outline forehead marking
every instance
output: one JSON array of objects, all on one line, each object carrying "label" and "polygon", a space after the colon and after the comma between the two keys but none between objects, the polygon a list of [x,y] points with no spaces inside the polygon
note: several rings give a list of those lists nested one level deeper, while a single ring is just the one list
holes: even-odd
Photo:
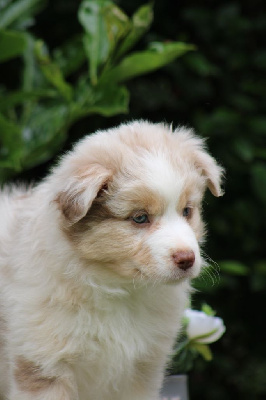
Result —
[{"label": "forehead marking", "polygon": [[127,187],[123,187],[116,193],[107,199],[107,206],[117,215],[124,217],[130,214],[134,211],[145,211],[152,215],[162,215],[166,208],[166,203],[164,199],[142,182],[139,182],[135,185],[133,185],[128,188]]},{"label": "forehead marking", "polygon": [[183,189],[185,182],[185,178],[184,174],[178,173],[177,169],[175,170],[173,165],[171,165],[170,161],[165,154],[156,154],[158,155],[149,154],[143,159],[143,163],[145,168],[144,178],[147,185],[153,192],[157,194],[166,202],[167,206],[171,206],[176,207]]}]

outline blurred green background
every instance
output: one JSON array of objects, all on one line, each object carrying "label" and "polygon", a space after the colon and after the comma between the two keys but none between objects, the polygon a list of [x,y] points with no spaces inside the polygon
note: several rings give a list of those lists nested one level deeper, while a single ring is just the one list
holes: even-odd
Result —
[{"label": "blurred green background", "polygon": [[[198,359],[189,378],[191,399],[207,400],[264,399],[266,395],[266,362],[265,319],[266,293],[266,26],[266,8],[264,0],[226,0],[222,1],[202,0],[175,1],[171,0],[155,0],[153,4],[141,9],[130,29],[125,15],[132,17],[145,2],[134,0],[119,0],[114,3],[124,11],[117,20],[115,11],[108,20],[109,26],[116,26],[112,33],[123,47],[106,49],[105,44],[99,40],[97,45],[104,51],[90,54],[95,33],[89,29],[84,18],[92,18],[88,10],[82,11],[78,0],[0,0],[0,181],[5,182],[22,180],[27,182],[38,181],[44,176],[57,157],[85,134],[109,127],[124,121],[140,118],[194,127],[199,135],[207,138],[210,151],[226,169],[225,197],[217,199],[207,193],[204,210],[209,232],[205,251],[220,267],[214,266],[194,284],[199,291],[194,297],[193,306],[198,309],[203,302],[209,303],[225,321],[227,331],[223,338],[212,346],[214,360],[208,363]],[[143,66],[147,60],[147,65],[143,70],[136,64]]]}]

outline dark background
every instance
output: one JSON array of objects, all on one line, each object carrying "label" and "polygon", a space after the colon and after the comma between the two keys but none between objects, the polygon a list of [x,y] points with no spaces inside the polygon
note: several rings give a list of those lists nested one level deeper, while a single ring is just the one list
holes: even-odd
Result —
[{"label": "dark background", "polygon": [[[210,151],[226,169],[225,196],[217,199],[207,194],[205,204],[205,218],[208,224],[208,239],[204,251],[221,266],[220,278],[205,276],[194,284],[201,291],[195,294],[193,306],[199,308],[204,301],[210,304],[224,320],[227,330],[223,338],[211,346],[215,357],[209,364],[199,358],[189,377],[191,399],[222,400],[240,399],[247,400],[266,398],[266,359],[265,326],[266,284],[266,131],[266,44],[266,8],[263,0],[226,0],[222,1],[200,0],[175,1],[171,0],[155,0],[154,5],[154,21],[150,30],[137,46],[142,49],[147,42],[177,40],[195,44],[198,48],[158,71],[132,80],[127,85],[131,94],[129,114],[108,118],[93,116],[84,119],[71,126],[64,149],[69,149],[73,142],[85,134],[136,118],[172,122],[174,126],[183,125],[193,127],[199,135],[207,138]],[[75,0],[53,0],[37,16],[35,25],[30,29],[36,36],[43,38],[51,49],[81,30],[76,18],[79,2]],[[54,159],[18,176],[19,179],[30,180],[43,178]],[[130,16],[143,2],[134,0],[121,0],[116,3]]]}]

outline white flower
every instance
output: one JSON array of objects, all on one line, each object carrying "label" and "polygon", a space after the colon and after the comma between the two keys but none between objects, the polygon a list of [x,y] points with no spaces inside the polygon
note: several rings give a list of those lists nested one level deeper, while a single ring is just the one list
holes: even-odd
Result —
[{"label": "white flower", "polygon": [[184,311],[184,315],[188,322],[187,323],[186,332],[189,339],[201,343],[208,344],[216,341],[222,336],[225,331],[225,327],[222,319],[218,317],[210,316],[201,311],[192,310],[188,309]]}]

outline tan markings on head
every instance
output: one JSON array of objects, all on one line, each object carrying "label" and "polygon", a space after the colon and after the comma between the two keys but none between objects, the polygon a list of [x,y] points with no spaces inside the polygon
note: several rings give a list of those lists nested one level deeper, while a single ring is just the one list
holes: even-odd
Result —
[{"label": "tan markings on head", "polygon": [[201,240],[205,234],[205,230],[204,225],[202,221],[201,214],[201,204],[205,189],[205,179],[196,173],[191,172],[187,178],[184,185],[182,192],[181,192],[177,206],[177,210],[180,215],[182,215],[183,209],[188,206],[188,207],[192,207],[192,217],[188,221],[194,232],[197,240]]},{"label": "tan markings on head", "polygon": [[93,201],[106,185],[108,180],[111,179],[112,172],[99,164],[94,164],[87,167],[87,170],[80,169],[76,169],[68,179],[66,179],[65,186],[56,196],[55,201],[68,223],[73,224],[77,222],[85,216],[91,206]]},{"label": "tan markings on head", "polygon": [[79,241],[81,237],[87,233],[88,234],[92,227],[96,225],[100,222],[105,220],[106,221],[110,219],[114,218],[114,216],[101,200],[102,199],[96,199],[93,203],[87,214],[79,221],[71,227],[65,230],[65,232],[71,241]]},{"label": "tan markings on head", "polygon": [[[68,232],[66,233],[73,246],[86,260],[90,260],[92,262],[96,262],[99,267],[110,268],[115,270],[120,267],[121,262],[127,264],[128,260],[135,249],[134,232],[129,221],[120,219],[120,218],[114,216],[105,205],[100,204],[96,201],[92,206],[87,215],[81,221],[69,228]],[[121,271],[122,275],[126,274],[127,267],[124,272]]]},{"label": "tan markings on head", "polygon": [[90,210],[86,217],[70,228],[67,234],[73,246],[85,259],[89,260],[92,264],[96,263],[98,270],[112,271],[121,276],[134,278],[133,277],[138,275],[138,271],[133,269],[135,264],[153,265],[154,262],[148,249],[143,248],[142,236],[138,236],[138,229],[132,225],[130,221],[121,219],[113,214],[106,205],[99,203],[96,199]]},{"label": "tan markings on head", "polygon": [[188,204],[190,198],[191,190],[190,186],[186,184],[180,195],[177,207],[178,211],[182,212],[182,211]]},{"label": "tan markings on head", "polygon": [[[76,215],[78,215],[82,214],[83,209],[82,204],[79,203],[75,198],[70,195],[68,191],[64,191],[59,193],[55,200],[62,212],[66,219],[70,220],[74,219]],[[85,191],[83,190],[78,194],[80,194]]]},{"label": "tan markings on head", "polygon": [[20,390],[33,393],[43,390],[47,390],[51,385],[55,383],[56,379],[55,377],[47,377],[43,376],[40,367],[36,365],[30,361],[22,357],[19,357],[16,362],[15,370],[14,375],[16,382]]},{"label": "tan markings on head", "polygon": [[108,207],[112,213],[118,217],[125,218],[131,216],[134,212],[139,211],[146,211],[149,215],[158,216],[163,214],[166,207],[166,203],[159,195],[155,193],[150,189],[143,185],[134,185],[133,183],[132,187],[128,188],[123,187],[119,188],[115,188],[113,193],[107,201]]},{"label": "tan markings on head", "polygon": [[194,172],[191,171],[187,177],[183,188],[179,198],[178,205],[178,210],[180,211],[189,204],[192,206],[198,206],[200,207],[204,193],[205,189],[205,180],[203,177],[199,176],[197,172],[193,171]]}]

